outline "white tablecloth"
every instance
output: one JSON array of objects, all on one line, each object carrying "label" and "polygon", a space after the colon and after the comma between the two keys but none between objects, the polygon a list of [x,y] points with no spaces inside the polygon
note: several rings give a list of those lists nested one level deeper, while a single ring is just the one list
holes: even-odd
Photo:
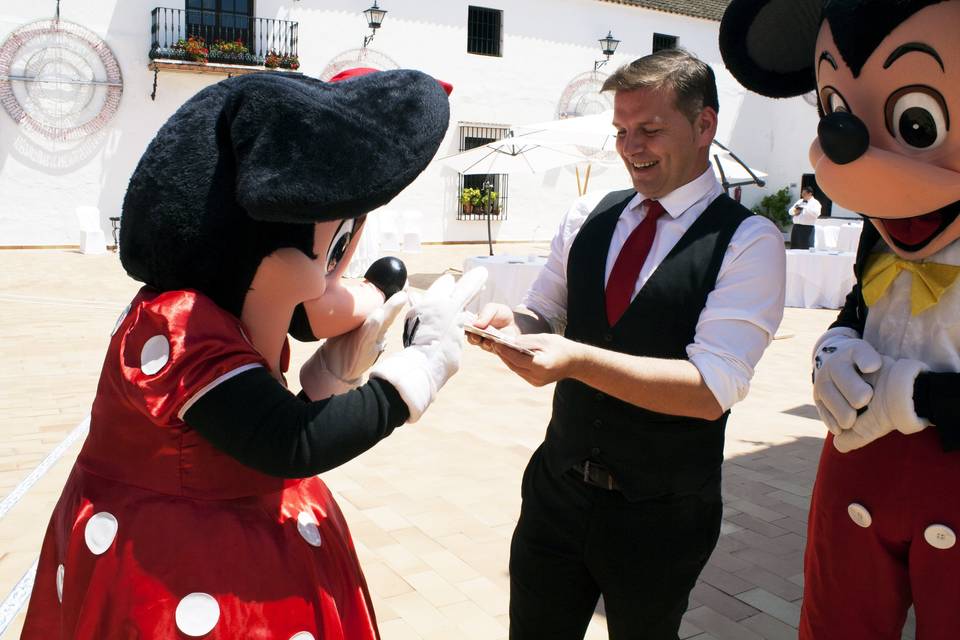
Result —
[{"label": "white tablecloth", "polygon": [[466,308],[476,313],[488,302],[497,302],[513,307],[520,303],[546,262],[546,258],[541,256],[524,256],[496,255],[471,257],[465,260],[463,269],[464,273],[478,266],[484,266],[488,271],[488,279],[484,287]]},{"label": "white tablecloth", "polygon": [[822,251],[856,252],[863,223],[858,221],[842,224],[815,224],[815,249]]},{"label": "white tablecloth", "polygon": [[786,291],[785,306],[808,308],[840,308],[854,283],[853,267],[855,256],[854,252],[816,252],[804,250],[786,250]]}]

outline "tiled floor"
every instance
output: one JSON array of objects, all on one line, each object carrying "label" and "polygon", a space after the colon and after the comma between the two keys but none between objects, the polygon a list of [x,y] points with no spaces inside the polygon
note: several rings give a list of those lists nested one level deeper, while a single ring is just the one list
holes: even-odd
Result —
[{"label": "tiled floor", "polygon": [[[473,638],[484,640],[507,637],[508,545],[519,507],[519,480],[526,461],[542,437],[548,417],[551,388],[533,389],[514,376],[491,355],[467,346],[461,370],[418,424],[404,426],[374,449],[324,476],[348,518],[373,595],[384,640]],[[808,501],[824,432],[810,403],[808,355],[814,341],[836,314],[832,311],[788,309],[778,339],[759,363],[750,397],[735,408],[728,425],[724,489],[726,508],[721,540],[693,595],[680,637],[701,640],[795,639],[802,587],[802,559]],[[115,255],[84,256],[72,251],[0,251],[0,500],[5,499],[86,416],[94,391],[112,323],[139,286],[124,274]],[[47,520],[80,444],[76,442],[6,513],[0,507],[0,604],[34,562]],[[485,252],[478,246],[427,246],[421,254],[405,254],[413,285],[422,286],[447,269],[458,269],[465,257]],[[546,252],[546,245],[501,245],[498,253]],[[594,616],[587,638],[606,638],[602,609]],[[23,612],[19,612],[0,640],[18,638]],[[309,346],[294,345],[293,372],[310,353]],[[393,327],[390,344],[398,344],[398,327]]]}]

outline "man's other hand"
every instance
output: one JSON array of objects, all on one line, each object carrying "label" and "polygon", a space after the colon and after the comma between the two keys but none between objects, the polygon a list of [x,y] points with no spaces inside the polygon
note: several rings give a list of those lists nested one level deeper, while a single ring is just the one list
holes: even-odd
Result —
[{"label": "man's other hand", "polygon": [[539,387],[571,376],[571,371],[581,356],[583,347],[578,343],[555,334],[529,334],[518,337],[517,344],[534,352],[533,357],[506,346],[498,344],[491,344],[491,350],[497,354],[508,368],[532,385]]},{"label": "man's other hand", "polygon": [[[522,333],[516,323],[513,312],[508,306],[500,303],[486,303],[472,325],[482,329],[493,328],[510,337],[517,337]],[[492,352],[494,343],[474,334],[466,333],[469,344],[478,345],[485,350]]]}]

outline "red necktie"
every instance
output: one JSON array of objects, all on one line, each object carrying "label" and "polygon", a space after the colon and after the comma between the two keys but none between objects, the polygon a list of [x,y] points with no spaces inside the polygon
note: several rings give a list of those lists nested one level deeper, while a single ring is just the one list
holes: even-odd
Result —
[{"label": "red necktie", "polygon": [[640,272],[648,255],[655,236],[657,219],[666,212],[658,200],[645,200],[642,204],[647,206],[646,216],[626,240],[615,262],[606,286],[606,311],[609,325],[613,327],[630,305]]}]

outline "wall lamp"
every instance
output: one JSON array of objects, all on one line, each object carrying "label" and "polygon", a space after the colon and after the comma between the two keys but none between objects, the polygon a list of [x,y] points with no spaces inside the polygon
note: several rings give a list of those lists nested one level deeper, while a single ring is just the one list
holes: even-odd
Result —
[{"label": "wall lamp", "polygon": [[609,30],[606,37],[599,40],[602,52],[606,57],[602,60],[594,61],[594,72],[607,63],[612,55],[614,54],[620,42],[620,41],[612,37],[612,32]]},{"label": "wall lamp", "polygon": [[362,12],[366,18],[369,27],[372,31],[370,35],[364,37],[363,48],[366,48],[373,39],[376,33],[376,30],[381,27],[384,18],[387,11],[378,7],[377,0],[374,0],[373,6]]}]

